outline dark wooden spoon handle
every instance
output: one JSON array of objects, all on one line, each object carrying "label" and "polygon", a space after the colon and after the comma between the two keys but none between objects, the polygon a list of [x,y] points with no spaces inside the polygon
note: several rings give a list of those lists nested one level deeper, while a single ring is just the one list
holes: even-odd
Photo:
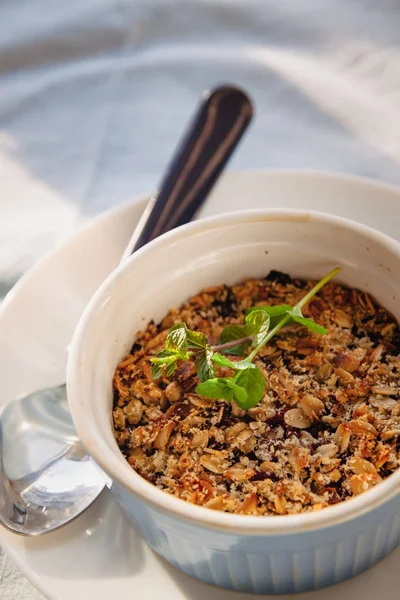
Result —
[{"label": "dark wooden spoon handle", "polygon": [[158,194],[151,198],[125,255],[129,255],[160,235],[178,226],[189,222],[202,204],[214,185],[252,119],[253,111],[252,103],[245,92],[233,86],[225,85],[203,93],[204,98],[182,141],[179,145],[174,157],[161,183]]}]

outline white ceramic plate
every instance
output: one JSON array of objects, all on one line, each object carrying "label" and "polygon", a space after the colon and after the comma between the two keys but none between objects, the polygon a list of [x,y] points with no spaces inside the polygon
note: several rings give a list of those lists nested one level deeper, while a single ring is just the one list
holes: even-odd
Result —
[{"label": "white ceramic plate", "polygon": [[[2,367],[0,386],[0,404],[15,395],[64,381],[67,347],[80,314],[95,289],[116,265],[145,205],[144,200],[104,213],[69,242],[46,258],[20,281],[4,302],[0,316],[0,363]],[[86,513],[62,530],[37,539],[22,538],[0,528],[0,543],[11,558],[35,586],[48,598],[56,600],[107,600],[111,598],[177,600],[235,600],[239,595],[202,584],[175,570],[153,554],[125,521],[107,490]],[[400,189],[369,181],[340,176],[311,173],[279,172],[245,172],[226,174],[204,207],[201,216],[245,208],[285,207],[315,209],[351,218],[372,226],[400,239]],[[350,597],[374,600],[378,597],[396,597],[400,548],[383,562],[362,576],[329,589],[302,595],[306,600],[345,600]]]}]

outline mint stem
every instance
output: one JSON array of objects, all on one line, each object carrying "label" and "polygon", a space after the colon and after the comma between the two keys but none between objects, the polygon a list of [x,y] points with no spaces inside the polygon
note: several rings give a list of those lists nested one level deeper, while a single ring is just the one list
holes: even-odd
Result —
[{"label": "mint stem", "polygon": [[251,335],[239,339],[230,341],[222,344],[216,345],[211,347],[214,352],[219,352],[219,351],[235,347],[240,345],[246,342],[253,342],[253,337],[255,336]]},{"label": "mint stem", "polygon": [[[340,271],[339,267],[333,270],[326,276],[321,280],[298,302],[294,308],[301,308],[307,304],[318,292],[322,287]],[[252,361],[261,349],[290,319],[291,315],[288,314],[283,317],[275,327],[271,330],[269,332],[265,339],[255,348],[247,358],[247,360]]]},{"label": "mint stem", "polygon": [[306,305],[313,296],[315,296],[318,291],[336,275],[337,275],[340,270],[340,267],[338,267],[333,270],[315,285],[295,306],[301,308]]}]

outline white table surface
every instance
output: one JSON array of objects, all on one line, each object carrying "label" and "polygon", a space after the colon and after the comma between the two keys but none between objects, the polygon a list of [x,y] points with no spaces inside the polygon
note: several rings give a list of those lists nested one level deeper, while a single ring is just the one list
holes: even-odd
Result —
[{"label": "white table surface", "polygon": [[[1,0],[0,15],[0,298],[26,269],[88,219],[107,208],[153,189],[203,89],[218,82],[236,82],[249,91],[256,105],[256,120],[229,166],[233,169],[260,168],[311,168],[355,173],[400,184],[400,13],[398,0],[58,0]],[[37,600],[40,596],[0,552],[0,599]]]}]

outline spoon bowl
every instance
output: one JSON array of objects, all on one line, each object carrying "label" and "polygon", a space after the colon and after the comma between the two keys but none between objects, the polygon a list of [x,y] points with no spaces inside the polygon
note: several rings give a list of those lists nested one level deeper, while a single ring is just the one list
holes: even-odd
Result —
[{"label": "spoon bowl", "polygon": [[78,438],[68,407],[65,385],[40,390],[30,395],[18,398],[6,405],[1,414],[1,438],[0,505],[3,525],[18,533],[36,535],[50,531],[73,519],[86,509],[100,493],[104,486],[105,478],[88,456]]}]

